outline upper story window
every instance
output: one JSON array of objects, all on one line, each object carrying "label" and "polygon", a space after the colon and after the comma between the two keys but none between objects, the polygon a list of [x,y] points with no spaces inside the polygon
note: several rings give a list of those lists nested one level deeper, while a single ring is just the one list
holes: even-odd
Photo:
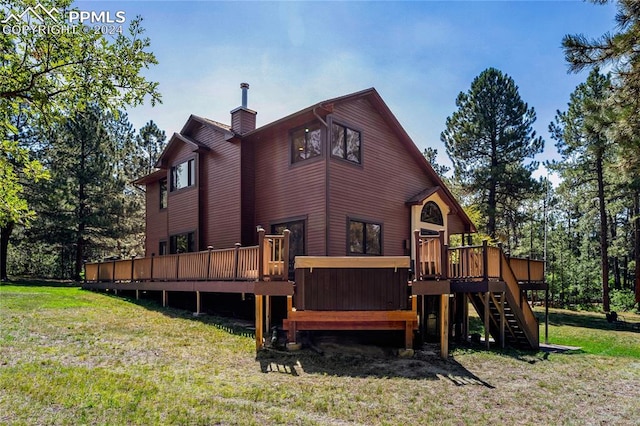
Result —
[{"label": "upper story window", "polygon": [[442,213],[440,209],[436,203],[432,201],[428,201],[422,209],[420,219],[422,222],[429,223],[443,226],[444,224]]},{"label": "upper story window", "polygon": [[348,220],[348,254],[363,255],[382,255],[382,228],[381,224],[356,220]]},{"label": "upper story window", "polygon": [[167,179],[165,178],[166,179],[161,179],[159,183],[159,209],[163,209],[167,208]]},{"label": "upper story window", "polygon": [[195,185],[195,159],[190,159],[171,168],[171,191],[177,190]]},{"label": "upper story window", "polygon": [[313,124],[315,125],[304,127],[291,133],[291,160],[293,164],[301,161],[320,156],[322,152],[321,126]]},{"label": "upper story window", "polygon": [[361,132],[339,124],[335,123],[332,126],[331,148],[332,156],[344,159],[359,164],[361,163]]}]

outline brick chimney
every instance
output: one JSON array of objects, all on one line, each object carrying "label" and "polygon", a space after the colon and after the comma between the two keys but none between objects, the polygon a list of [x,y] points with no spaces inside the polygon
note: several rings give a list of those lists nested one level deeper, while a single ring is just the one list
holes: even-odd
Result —
[{"label": "brick chimney", "polygon": [[247,94],[249,87],[249,83],[241,83],[240,87],[242,90],[242,105],[239,107],[231,111],[231,126],[233,131],[241,135],[256,129],[256,118],[257,112],[251,110],[247,108]]}]

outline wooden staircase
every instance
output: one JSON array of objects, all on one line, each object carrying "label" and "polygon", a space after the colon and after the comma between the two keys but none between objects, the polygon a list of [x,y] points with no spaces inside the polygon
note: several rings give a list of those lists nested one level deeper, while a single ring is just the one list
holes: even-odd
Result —
[{"label": "wooden staircase", "polygon": [[501,253],[500,259],[501,265],[501,283],[504,283],[504,291],[499,291],[467,293],[470,300],[484,324],[488,324],[488,331],[497,343],[503,347],[507,345],[517,348],[538,350],[539,346],[539,327],[538,322],[525,296],[520,287],[505,255]]}]

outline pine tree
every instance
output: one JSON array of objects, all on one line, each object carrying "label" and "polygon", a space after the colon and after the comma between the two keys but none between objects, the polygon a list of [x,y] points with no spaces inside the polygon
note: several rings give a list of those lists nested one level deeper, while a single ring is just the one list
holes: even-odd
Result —
[{"label": "pine tree", "polygon": [[454,165],[454,179],[459,181],[465,190],[476,197],[482,216],[487,218],[486,233],[492,238],[496,239],[498,226],[507,226],[507,216],[516,214],[519,204],[531,194],[539,190],[539,184],[530,176],[538,165],[535,161],[525,165],[525,160],[533,157],[542,151],[544,143],[541,137],[537,137],[531,126],[536,120],[535,110],[522,101],[518,92],[518,88],[512,78],[493,68],[489,68],[474,79],[468,92],[459,94],[456,103],[458,109],[446,122],[446,129],[440,136]]},{"label": "pine tree", "polygon": [[552,167],[565,179],[565,185],[584,191],[593,188],[594,198],[587,195],[587,199],[596,198],[598,204],[600,260],[603,307],[605,311],[610,311],[609,287],[608,220],[606,191],[608,184],[605,180],[605,166],[612,162],[613,145],[605,133],[612,120],[611,111],[605,107],[611,85],[610,77],[601,75],[596,67],[590,74],[586,82],[579,85],[571,95],[567,112],[558,112],[554,122],[550,124],[550,131],[563,161],[554,163]]}]

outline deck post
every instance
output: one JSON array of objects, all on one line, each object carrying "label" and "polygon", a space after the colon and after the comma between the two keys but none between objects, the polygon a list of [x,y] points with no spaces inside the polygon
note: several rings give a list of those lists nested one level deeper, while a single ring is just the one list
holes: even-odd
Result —
[{"label": "deck post", "polygon": [[255,327],[256,347],[256,351],[262,350],[263,345],[263,308],[262,295],[255,295]]},{"label": "deck post", "polygon": [[449,294],[441,294],[440,313],[441,316],[440,321],[440,354],[441,358],[446,359],[448,358],[448,342],[449,320]]},{"label": "deck post", "polygon": [[114,282],[115,284],[116,278],[116,262],[114,259],[112,262],[112,282]]},{"label": "deck post", "polygon": [[235,250],[234,251],[234,276],[233,280],[235,281],[238,279],[239,263],[239,249],[241,246],[241,244],[237,242],[234,246]]},{"label": "deck post", "polygon": [[180,254],[177,254],[176,257],[176,263],[175,276],[176,281],[179,280],[179,270],[180,258]]},{"label": "deck post", "polygon": [[500,320],[500,332],[501,348],[505,349],[505,323],[506,319],[505,314],[505,297],[506,293],[503,291],[501,294]]},{"label": "deck post", "polygon": [[207,248],[208,254],[207,263],[206,280],[209,281],[210,277],[211,256],[211,253],[213,249],[213,246],[209,245]]},{"label": "deck post", "polygon": [[136,300],[139,300],[139,291],[140,290],[136,289]]},{"label": "deck post", "polygon": [[293,310],[293,296],[289,295],[287,297],[287,313],[292,312]]},{"label": "deck post", "polygon": [[489,340],[490,332],[489,334],[490,328],[490,311],[489,307],[490,299],[490,293],[488,290],[484,295],[484,318],[485,338],[486,348],[490,350],[490,344]]},{"label": "deck post", "polygon": [[422,269],[421,260],[422,250],[420,236],[420,231],[417,229],[413,231],[414,236],[415,250],[414,271],[414,275],[416,280],[422,280]]},{"label": "deck post", "polygon": [[449,266],[448,257],[448,245],[445,241],[444,231],[440,231],[441,251],[441,278],[446,280],[449,276],[448,271]]},{"label": "deck post", "polygon": [[270,329],[271,311],[271,303],[270,296],[266,295],[264,296],[265,300],[265,325],[264,329],[265,329],[268,334]]},{"label": "deck post", "polygon": [[468,295],[467,293],[463,293],[463,301],[464,299],[463,308],[463,317],[464,315],[463,321],[464,331],[463,329],[464,340],[466,341],[469,334],[469,304]]},{"label": "deck post", "polygon": [[502,264],[503,244],[499,242],[498,247],[500,251],[499,262],[499,275],[500,280],[503,280],[503,262]]},{"label": "deck post", "polygon": [[134,280],[134,272],[135,256],[131,256],[131,282],[135,281]]},{"label": "deck post", "polygon": [[162,293],[162,305],[163,307],[167,307],[168,303],[168,295],[166,290],[163,290]]},{"label": "deck post", "polygon": [[264,243],[265,231],[262,227],[258,227],[258,241],[259,245],[258,264],[258,281],[264,281],[264,252],[265,248]]},{"label": "deck post", "polygon": [[290,242],[290,230],[286,228],[283,232],[283,246],[282,250],[283,250],[282,256],[283,260],[283,280],[288,282],[289,276],[289,258],[290,254],[289,250]]},{"label": "deck post", "polygon": [[482,257],[483,267],[483,280],[487,281],[488,279],[488,241],[485,239],[482,244],[482,253],[483,259]]},{"label": "deck post", "polygon": [[200,291],[196,291],[196,314],[199,315],[200,315],[201,311],[201,293]]}]

